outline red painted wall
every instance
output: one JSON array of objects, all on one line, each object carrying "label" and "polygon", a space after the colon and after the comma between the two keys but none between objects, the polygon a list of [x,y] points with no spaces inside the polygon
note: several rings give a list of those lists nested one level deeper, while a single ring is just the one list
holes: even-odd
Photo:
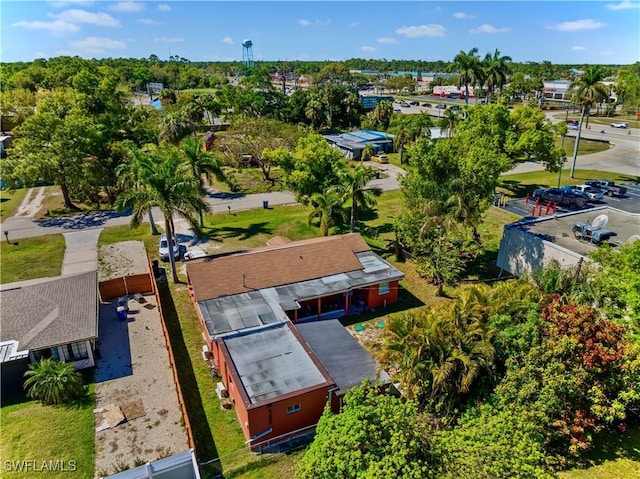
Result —
[{"label": "red painted wall", "polygon": [[385,299],[387,306],[396,302],[398,298],[398,281],[390,281],[389,284],[389,292],[385,294],[379,294],[379,285],[375,285],[365,288],[367,292],[367,304],[369,308],[376,308],[384,306]]}]

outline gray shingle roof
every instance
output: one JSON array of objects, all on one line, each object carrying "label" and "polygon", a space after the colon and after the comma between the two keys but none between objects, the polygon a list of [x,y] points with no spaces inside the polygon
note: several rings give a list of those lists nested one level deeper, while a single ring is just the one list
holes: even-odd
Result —
[{"label": "gray shingle roof", "polygon": [[11,285],[3,285],[4,289],[0,293],[1,310],[0,319],[0,341],[17,340],[21,349],[37,349],[89,339],[98,338],[98,288],[97,271],[70,276],[65,276],[37,284],[9,289]]}]

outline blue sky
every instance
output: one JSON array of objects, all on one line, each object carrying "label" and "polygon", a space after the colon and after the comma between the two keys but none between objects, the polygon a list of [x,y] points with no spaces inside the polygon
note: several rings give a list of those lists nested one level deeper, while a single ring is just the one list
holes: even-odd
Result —
[{"label": "blue sky", "polygon": [[86,58],[125,57],[143,58],[155,54],[164,59],[176,54],[194,61],[229,61],[242,59],[242,40],[253,40],[254,60],[340,60],[355,58],[436,60],[451,61],[458,51],[477,47],[482,55],[496,49],[518,62],[547,60],[556,63],[630,64],[640,60],[640,0],[593,1],[468,1],[464,2],[444,1],[401,2],[381,1],[283,1],[145,1],[114,2],[102,1],[29,1],[3,0],[0,4],[0,59],[5,62],[21,61],[65,55],[77,55]]}]

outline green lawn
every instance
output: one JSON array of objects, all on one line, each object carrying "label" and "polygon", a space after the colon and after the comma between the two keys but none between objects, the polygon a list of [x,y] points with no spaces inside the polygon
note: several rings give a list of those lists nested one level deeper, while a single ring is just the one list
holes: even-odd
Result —
[{"label": "green lawn", "polygon": [[[262,171],[260,167],[244,168],[239,168],[225,167],[224,170],[227,177],[232,184],[236,185],[236,191],[248,194],[263,193],[275,191],[280,191],[286,189],[283,184],[282,179],[282,171],[277,167],[272,167],[270,171],[270,179],[274,181],[264,181]],[[214,180],[211,186],[221,191],[230,192],[231,190],[230,186],[226,183]]]},{"label": "green lawn", "polygon": [[[527,173],[513,174],[509,174],[501,176],[498,190],[510,196],[523,197],[528,193],[530,193],[536,188],[556,187],[558,184],[558,173],[553,173],[546,171],[536,171]],[[595,170],[586,170],[576,169],[574,173],[574,178],[570,178],[570,169],[562,169],[561,186],[566,185],[581,184],[588,180],[603,179],[609,179],[619,183],[637,182],[640,181],[640,177]]]},{"label": "green lawn", "polygon": [[596,439],[594,448],[586,457],[584,463],[581,467],[564,471],[558,474],[560,479],[637,479],[640,475],[640,425],[621,434],[615,434],[605,433]]},{"label": "green lawn", "polygon": [[60,276],[65,248],[65,241],[62,234],[39,237],[11,240],[9,244],[4,241],[0,241],[0,283],[7,283],[43,277]]},{"label": "green lawn", "polygon": [[0,223],[15,213],[25,197],[28,190],[27,188],[22,188],[15,190],[0,190]]},{"label": "green lawn", "polygon": [[[581,138],[578,149],[578,156],[590,154],[608,150],[609,146],[606,142],[594,141]],[[565,150],[567,157],[573,158],[573,154],[575,146],[575,137],[565,137],[563,142],[561,137],[556,137],[555,142],[556,146],[561,147]]]},{"label": "green lawn", "polygon": [[[20,395],[3,395],[3,404],[0,410],[0,419],[2,426],[2,440],[0,446],[2,461],[3,478],[11,479],[54,478],[93,478],[94,428],[93,410],[94,406],[93,386],[91,383],[86,399],[67,406],[46,406],[34,401],[29,401]],[[41,470],[43,461],[58,461],[59,468],[63,465],[68,469],[76,466],[75,472],[49,471],[33,471],[33,465],[31,471],[8,471],[7,461],[24,461],[34,461]]]}]

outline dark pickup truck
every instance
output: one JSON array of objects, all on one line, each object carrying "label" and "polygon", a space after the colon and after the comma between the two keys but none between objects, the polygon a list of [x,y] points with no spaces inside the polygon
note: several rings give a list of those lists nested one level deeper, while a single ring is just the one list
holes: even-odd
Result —
[{"label": "dark pickup truck", "polygon": [[582,195],[572,192],[571,190],[558,188],[551,188],[547,189],[535,189],[532,196],[535,201],[539,198],[542,203],[549,201],[555,203],[559,206],[574,210],[585,208],[587,205],[587,199]]},{"label": "dark pickup truck", "polygon": [[587,181],[585,182],[587,185],[601,189],[608,196],[624,196],[627,192],[627,188],[619,185],[615,185],[614,181],[608,180],[595,180],[593,181]]}]

